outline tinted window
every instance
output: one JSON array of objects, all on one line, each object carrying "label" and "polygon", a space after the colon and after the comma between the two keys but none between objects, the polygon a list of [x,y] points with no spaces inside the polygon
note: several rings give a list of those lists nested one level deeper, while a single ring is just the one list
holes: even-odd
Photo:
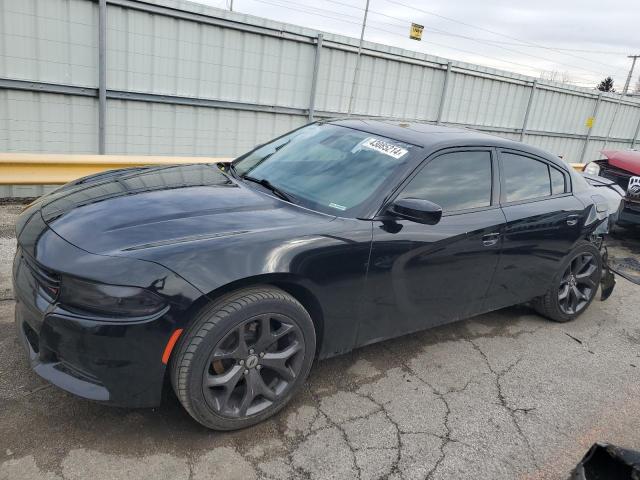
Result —
[{"label": "tinted window", "polygon": [[370,133],[330,124],[313,124],[297,130],[286,136],[265,145],[235,161],[234,165],[237,173],[255,180],[267,180],[274,186],[293,197],[294,202],[329,213],[342,215],[364,203],[406,162],[417,147]]},{"label": "tinted window", "polygon": [[565,177],[563,173],[557,169],[549,166],[551,179],[552,193],[554,195],[560,194],[566,192]]},{"label": "tinted window", "polygon": [[549,196],[551,192],[548,167],[545,163],[523,156],[507,153],[502,153],[501,155],[504,178],[505,185],[504,185],[506,201],[510,202]]},{"label": "tinted window", "polygon": [[431,201],[441,206],[444,211],[451,211],[489,206],[491,202],[491,157],[489,152],[483,151],[468,151],[466,152],[454,152],[442,155],[432,160],[414,177],[401,194],[399,198],[419,198]]}]

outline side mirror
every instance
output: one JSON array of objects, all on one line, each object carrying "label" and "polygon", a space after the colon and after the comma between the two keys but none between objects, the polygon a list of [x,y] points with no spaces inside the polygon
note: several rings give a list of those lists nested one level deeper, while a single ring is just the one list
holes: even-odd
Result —
[{"label": "side mirror", "polygon": [[442,207],[434,203],[427,200],[412,198],[397,199],[389,208],[390,213],[401,218],[415,222],[424,224],[433,225],[437,224],[440,220],[442,216]]}]

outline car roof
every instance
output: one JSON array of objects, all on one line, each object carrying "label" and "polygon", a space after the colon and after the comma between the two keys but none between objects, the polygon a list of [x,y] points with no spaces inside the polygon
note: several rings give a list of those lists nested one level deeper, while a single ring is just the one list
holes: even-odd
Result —
[{"label": "car roof", "polygon": [[530,145],[467,128],[446,126],[412,120],[369,118],[351,118],[330,119],[326,122],[333,124],[367,132],[421,147],[428,151],[428,154],[443,148],[465,146],[487,146],[513,149],[527,152],[551,161],[565,169],[569,169],[569,165],[559,157],[549,152]]}]

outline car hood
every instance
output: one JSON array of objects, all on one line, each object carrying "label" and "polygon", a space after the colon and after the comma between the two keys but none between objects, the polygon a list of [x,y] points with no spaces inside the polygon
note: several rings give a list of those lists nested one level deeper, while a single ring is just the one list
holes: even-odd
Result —
[{"label": "car hood", "polygon": [[601,152],[608,160],[609,164],[621,169],[629,172],[635,175],[640,175],[640,151],[634,150],[604,150]]},{"label": "car hood", "polygon": [[89,252],[99,254],[114,254],[187,242],[247,234],[267,230],[297,228],[305,224],[330,221],[335,218],[295,206],[235,181],[221,172],[215,165],[197,164],[192,165],[118,170],[85,178],[61,188],[39,201],[42,218],[53,231],[72,244]]}]

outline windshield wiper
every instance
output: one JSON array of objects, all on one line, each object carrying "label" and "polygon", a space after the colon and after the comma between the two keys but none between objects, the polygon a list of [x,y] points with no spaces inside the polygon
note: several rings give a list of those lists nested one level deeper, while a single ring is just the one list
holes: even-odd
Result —
[{"label": "windshield wiper", "polygon": [[240,178],[240,176],[237,172],[236,168],[234,164],[230,162],[218,162],[217,165],[219,169],[225,173],[229,173],[233,176],[237,178]]},{"label": "windshield wiper", "polygon": [[280,189],[264,178],[260,179],[250,176],[245,175],[241,178],[244,180],[258,184],[266,188],[279,197],[284,200],[293,203],[293,199],[292,196],[286,193]]},{"label": "windshield wiper", "polygon": [[267,154],[254,164],[248,171],[250,171],[254,169],[260,165],[265,161],[271,157],[281,149],[285,146],[289,144],[292,140],[290,138],[289,140],[285,142],[277,147],[271,152]]}]

